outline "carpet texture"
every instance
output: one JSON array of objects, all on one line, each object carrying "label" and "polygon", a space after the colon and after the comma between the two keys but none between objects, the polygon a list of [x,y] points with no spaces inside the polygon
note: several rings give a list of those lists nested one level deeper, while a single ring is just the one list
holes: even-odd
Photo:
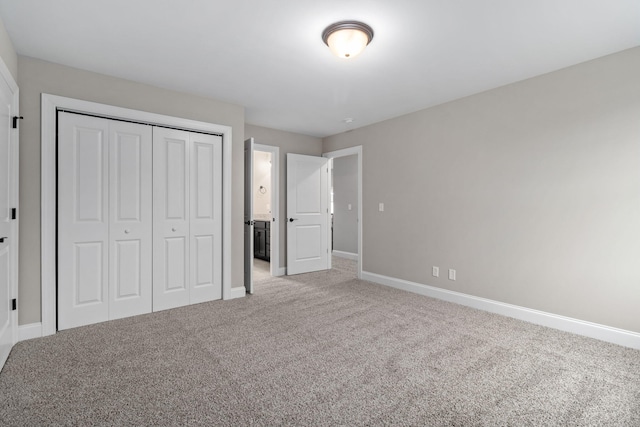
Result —
[{"label": "carpet texture", "polygon": [[257,283],[255,295],[232,301],[218,301],[63,331],[53,336],[17,343],[0,375],[0,424],[7,426],[72,425],[206,425],[210,426],[295,425],[549,426],[640,426],[640,351],[601,342],[354,279],[353,263],[335,258],[333,270],[285,278],[268,278]]}]

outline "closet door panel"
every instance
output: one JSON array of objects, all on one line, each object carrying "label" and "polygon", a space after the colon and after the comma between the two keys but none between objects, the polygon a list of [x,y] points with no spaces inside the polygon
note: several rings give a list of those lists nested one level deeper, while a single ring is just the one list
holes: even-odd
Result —
[{"label": "closet door panel", "polygon": [[[143,282],[144,269],[142,268],[144,254],[142,250],[140,240],[116,241],[112,247],[114,251],[111,255],[113,274],[111,280],[113,294],[112,301],[119,302],[134,299],[139,299],[144,295]],[[150,312],[150,303],[147,311],[140,309],[140,313]],[[112,316],[109,318],[116,318]],[[119,317],[125,317],[125,315]]]},{"label": "closet door panel", "polygon": [[153,312],[189,304],[189,272],[190,247],[188,243],[190,234],[189,213],[190,144],[188,132],[156,127],[153,132],[153,240]]},{"label": "closet door panel", "polygon": [[221,298],[221,223],[221,218],[222,140],[220,136],[191,133],[192,150],[191,157],[191,175],[190,220],[191,228],[190,239],[192,256],[190,260],[191,276],[190,303],[197,303]]},{"label": "closet door panel", "polygon": [[193,251],[195,259],[194,266],[194,281],[193,285],[194,289],[208,287],[212,285],[214,278],[214,266],[212,261],[214,253],[214,240],[212,236],[194,236],[194,251]]},{"label": "closet door panel", "polygon": [[165,272],[166,276],[165,285],[163,291],[167,293],[178,292],[188,292],[188,272],[185,266],[188,264],[186,239],[183,237],[169,237],[164,239],[165,251],[164,260],[171,261],[165,263]]},{"label": "closet door panel", "polygon": [[110,234],[110,287],[109,319],[113,319],[151,312],[152,307],[152,126],[116,121],[110,121]]},{"label": "closet door panel", "polygon": [[58,240],[57,244],[58,262],[58,329],[61,330],[108,320],[108,264],[109,214],[108,209],[109,197],[109,157],[108,120],[62,112],[58,116]]},{"label": "closet door panel", "polygon": [[[187,184],[187,175],[188,171],[187,154],[189,147],[188,139],[178,139],[168,138],[163,142],[166,144],[164,148],[166,161],[166,165],[161,172],[166,175],[165,180],[165,204],[166,220],[187,221],[186,207],[186,203],[188,195]],[[189,138],[186,133],[184,138]]]}]

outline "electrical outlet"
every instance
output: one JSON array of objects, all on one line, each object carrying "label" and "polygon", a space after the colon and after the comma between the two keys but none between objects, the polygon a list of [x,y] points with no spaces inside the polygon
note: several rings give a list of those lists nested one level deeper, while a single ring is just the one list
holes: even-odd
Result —
[{"label": "electrical outlet", "polygon": [[384,203],[379,203],[379,212],[383,212],[384,210]]},{"label": "electrical outlet", "polygon": [[352,204],[348,204],[348,210],[351,211],[352,209]]},{"label": "electrical outlet", "polygon": [[456,270],[454,269],[449,269],[449,280],[455,281],[456,279]]},{"label": "electrical outlet", "polygon": [[439,267],[435,266],[433,266],[432,269],[432,275],[435,277],[439,277]]}]

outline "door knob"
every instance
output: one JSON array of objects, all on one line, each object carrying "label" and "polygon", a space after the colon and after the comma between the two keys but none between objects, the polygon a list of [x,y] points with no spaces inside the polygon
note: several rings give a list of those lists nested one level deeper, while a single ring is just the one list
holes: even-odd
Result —
[{"label": "door knob", "polygon": [[289,218],[289,222],[293,222],[294,221],[299,219],[297,218]]},{"label": "door knob", "polygon": [[8,239],[8,237],[0,237],[0,243],[2,243],[6,240],[4,239]]},{"label": "door knob", "polygon": [[254,225],[254,221],[247,221],[243,224],[248,225]]},{"label": "door knob", "polygon": [[177,228],[173,227],[172,230],[173,232],[177,231]]},{"label": "door knob", "polygon": [[124,232],[125,234],[129,234],[130,232],[130,230],[129,229],[125,229]]}]

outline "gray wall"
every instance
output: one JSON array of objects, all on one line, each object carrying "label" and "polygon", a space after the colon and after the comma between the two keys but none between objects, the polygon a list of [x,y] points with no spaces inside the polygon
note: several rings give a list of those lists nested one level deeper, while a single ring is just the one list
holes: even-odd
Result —
[{"label": "gray wall", "polygon": [[20,89],[20,110],[25,119],[21,122],[20,147],[20,247],[19,324],[39,322],[41,317],[40,260],[40,100],[41,92],[167,115],[231,126],[233,134],[232,173],[232,286],[243,286],[243,231],[242,227],[243,205],[243,161],[244,111],[242,107],[192,95],[167,90],[147,85],[63,66],[31,58],[18,56],[18,82]]},{"label": "gray wall", "polygon": [[11,73],[15,81],[17,82],[18,78],[17,79],[18,73],[17,71],[18,67],[18,61],[16,52],[14,48],[11,40],[7,32],[2,19],[0,19],[0,56]]},{"label": "gray wall", "polygon": [[[333,230],[333,250],[357,254],[358,252],[358,225],[357,221],[358,205],[358,194],[357,175],[358,159],[356,154],[348,156],[335,158],[333,161],[333,203],[334,207]],[[347,209],[349,204],[351,204],[351,210]]]},{"label": "gray wall", "polygon": [[280,169],[279,184],[280,204],[279,208],[280,214],[280,231],[279,235],[280,241],[280,268],[286,267],[286,155],[288,153],[301,154],[319,156],[323,153],[322,148],[322,139],[315,137],[257,126],[245,124],[245,139],[252,137],[255,139],[255,143],[260,144],[279,147],[279,163]]},{"label": "gray wall", "polygon": [[[640,107],[640,47],[335,136],[323,139],[324,152],[359,145],[363,145],[363,269],[367,271],[633,331],[640,332]],[[457,281],[449,281],[443,272],[452,267],[457,270]],[[441,267],[440,279],[430,276],[433,265]],[[378,202],[385,202],[385,212],[378,212]]]}]

